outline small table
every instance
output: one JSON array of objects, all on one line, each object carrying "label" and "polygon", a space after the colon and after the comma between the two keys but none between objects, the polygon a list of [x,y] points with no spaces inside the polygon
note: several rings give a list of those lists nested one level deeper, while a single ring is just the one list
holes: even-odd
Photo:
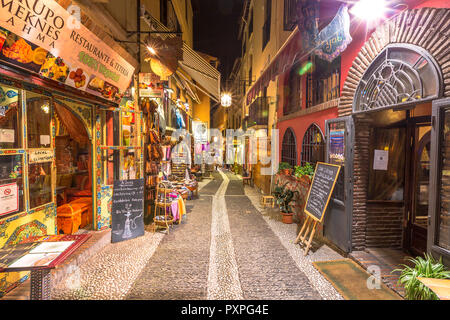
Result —
[{"label": "small table", "polygon": [[[51,270],[55,268],[62,263],[79,247],[90,238],[90,234],[84,234],[82,235],[60,235],[37,237],[31,237],[21,242],[20,244],[8,246],[0,249],[0,272],[13,272],[30,271],[31,288],[30,297],[31,300],[51,300]],[[37,244],[47,242],[59,242],[61,241],[74,241],[68,248],[63,251],[47,265],[43,266],[9,267],[8,266],[25,256],[34,248],[33,244]],[[30,245],[27,250],[27,244]]]},{"label": "small table", "polygon": [[450,300],[450,280],[446,279],[438,279],[426,278],[418,277],[417,279],[423,283],[423,284],[429,288],[438,296],[440,300]]}]

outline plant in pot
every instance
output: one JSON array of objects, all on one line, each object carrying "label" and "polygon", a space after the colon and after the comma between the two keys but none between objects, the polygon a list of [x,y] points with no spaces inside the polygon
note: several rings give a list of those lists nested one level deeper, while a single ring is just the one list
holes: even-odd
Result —
[{"label": "plant in pot", "polygon": [[280,212],[282,216],[282,222],[286,224],[292,224],[293,222],[293,216],[294,214],[292,208],[289,204],[293,201],[294,195],[299,192],[297,191],[292,191],[285,188],[286,185],[282,186],[284,187],[279,187],[275,188],[274,195],[280,208]]},{"label": "plant in pot", "polygon": [[307,163],[303,166],[295,166],[294,176],[299,179],[304,179],[307,183],[311,183],[312,178],[314,174],[314,167],[309,163]]},{"label": "plant in pot", "polygon": [[279,172],[280,172],[286,175],[290,175],[291,173],[292,167],[289,163],[285,162],[281,162],[279,165]]},{"label": "plant in pot", "polygon": [[430,289],[417,279],[418,277],[440,279],[450,279],[450,271],[446,270],[442,262],[442,258],[438,261],[435,260],[431,254],[425,254],[425,258],[421,257],[413,258],[408,259],[413,263],[413,267],[403,265],[404,269],[397,269],[392,272],[401,272],[398,283],[403,285],[405,289],[405,298],[409,300],[439,300],[436,294]]}]

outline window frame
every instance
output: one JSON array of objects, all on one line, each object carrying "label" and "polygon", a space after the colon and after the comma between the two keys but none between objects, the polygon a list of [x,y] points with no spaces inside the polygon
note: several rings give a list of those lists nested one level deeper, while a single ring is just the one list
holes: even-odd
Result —
[{"label": "window frame", "polygon": [[[326,157],[325,156],[325,152],[326,144],[325,137],[322,130],[321,130],[320,126],[315,123],[312,123],[305,132],[303,136],[302,142],[300,164],[303,166],[309,163],[315,166],[317,162],[324,162]],[[313,147],[318,147],[322,149],[321,153],[321,159],[315,162],[311,162],[311,157],[313,153]],[[314,137],[315,134],[320,134],[322,142],[318,144],[314,144],[310,142],[305,143],[305,139],[309,137],[309,138]],[[305,159],[307,153],[308,159]],[[306,154],[306,149],[308,151]]]}]

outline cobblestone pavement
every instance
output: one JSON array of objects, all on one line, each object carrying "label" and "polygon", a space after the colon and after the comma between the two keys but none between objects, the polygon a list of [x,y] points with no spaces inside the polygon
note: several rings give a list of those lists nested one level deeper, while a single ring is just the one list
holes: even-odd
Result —
[{"label": "cobblestone pavement", "polygon": [[[139,300],[203,300],[207,299],[207,288],[210,242],[212,196],[205,196],[201,193],[199,199],[192,201],[193,205],[191,211],[187,216],[187,220],[176,226],[166,235],[156,251],[135,282],[126,299]],[[213,190],[211,182],[202,189]]]},{"label": "cobblestone pavement", "polygon": [[341,257],[325,246],[304,258],[300,246],[292,244],[296,232],[295,225],[285,225],[268,217],[258,203],[260,195],[252,188],[244,188],[239,176],[219,171],[213,173],[214,180],[202,182],[200,198],[187,202],[187,219],[170,229],[169,233],[158,232],[154,234],[146,232],[144,237],[116,244],[107,245],[102,251],[87,262],[75,273],[75,277],[62,282],[53,292],[53,299],[121,299],[140,300],[144,299],[157,300],[210,300],[273,299],[288,300],[319,299],[342,299],[334,289],[314,268],[310,262],[317,260],[329,260]]}]

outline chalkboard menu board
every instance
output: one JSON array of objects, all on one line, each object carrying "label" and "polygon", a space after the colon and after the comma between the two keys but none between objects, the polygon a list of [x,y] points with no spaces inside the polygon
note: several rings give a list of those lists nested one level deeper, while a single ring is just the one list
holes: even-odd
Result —
[{"label": "chalkboard menu board", "polygon": [[319,162],[317,164],[315,172],[306,203],[305,212],[317,221],[322,222],[331,196],[340,172],[341,166],[333,165]]},{"label": "chalkboard menu board", "polygon": [[143,178],[138,180],[132,180],[114,181],[114,185],[112,203],[112,243],[133,239],[144,235],[144,209],[143,205],[144,191],[144,182]]}]

